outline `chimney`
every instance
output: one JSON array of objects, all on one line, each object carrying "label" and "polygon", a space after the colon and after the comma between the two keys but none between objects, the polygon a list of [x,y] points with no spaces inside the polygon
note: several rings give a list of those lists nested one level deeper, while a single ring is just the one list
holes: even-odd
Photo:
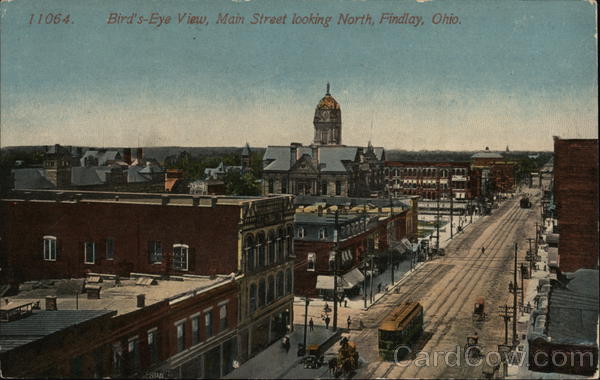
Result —
[{"label": "chimney", "polygon": [[54,311],[58,310],[57,307],[57,297],[55,296],[46,296],[45,302],[47,311]]},{"label": "chimney", "polygon": [[131,152],[131,148],[125,148],[123,154],[123,159],[127,164],[131,164],[132,160]]},{"label": "chimney", "polygon": [[138,308],[142,308],[145,307],[145,294],[138,294],[137,297],[137,306]]},{"label": "chimney", "polygon": [[291,143],[290,146],[290,167],[292,167],[295,163],[297,159],[297,149],[299,144],[297,143]]},{"label": "chimney", "polygon": [[137,149],[136,157],[138,161],[138,165],[140,163],[143,158],[143,148],[139,147]]}]

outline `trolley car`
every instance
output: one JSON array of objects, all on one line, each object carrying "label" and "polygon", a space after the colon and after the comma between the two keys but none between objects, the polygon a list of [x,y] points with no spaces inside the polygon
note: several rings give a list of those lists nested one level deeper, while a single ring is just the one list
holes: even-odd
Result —
[{"label": "trolley car", "polygon": [[380,325],[378,330],[379,352],[380,356],[383,360],[390,361],[401,358],[406,353],[397,349],[404,345],[409,346],[423,333],[423,307],[417,302],[405,302],[392,311],[384,320]]}]

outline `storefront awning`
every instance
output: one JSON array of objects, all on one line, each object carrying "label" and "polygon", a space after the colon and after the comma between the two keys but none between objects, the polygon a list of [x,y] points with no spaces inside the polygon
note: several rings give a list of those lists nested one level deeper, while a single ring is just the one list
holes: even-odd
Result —
[{"label": "storefront awning", "polygon": [[[322,275],[317,275],[316,289],[329,290],[333,290],[334,276]],[[348,289],[352,287],[340,276],[338,276],[338,288]]]},{"label": "storefront awning", "polygon": [[350,271],[342,276],[342,277],[346,282],[350,288],[357,286],[362,282],[364,281],[364,276],[360,271],[358,268],[355,268]]}]

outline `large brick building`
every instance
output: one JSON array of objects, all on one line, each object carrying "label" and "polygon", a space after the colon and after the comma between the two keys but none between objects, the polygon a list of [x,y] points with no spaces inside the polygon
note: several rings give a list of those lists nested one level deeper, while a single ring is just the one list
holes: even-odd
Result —
[{"label": "large brick building", "polygon": [[1,284],[14,286],[29,280],[76,278],[91,272],[129,277],[135,272],[161,276],[212,276],[233,274],[238,277],[236,306],[238,339],[236,350],[239,362],[243,362],[285,334],[293,322],[293,223],[294,207],[291,196],[253,197],[228,197],[127,193],[31,191],[13,193],[0,201],[0,212],[3,216],[0,227]]},{"label": "large brick building", "polygon": [[[406,243],[417,238],[417,197],[407,198],[393,201],[393,208],[390,208],[390,200],[378,199],[312,197],[300,197],[296,203],[304,203],[298,209],[295,217],[296,235],[294,243],[296,256],[295,271],[295,294],[307,296],[323,295],[327,298],[332,297],[334,269],[336,265],[340,283],[346,293],[350,295],[358,293],[364,278],[364,269],[359,266],[369,254],[387,254],[394,249],[402,252],[395,255],[398,260],[406,248]],[[336,210],[338,222],[336,230],[335,217]]]},{"label": "large brick building", "polygon": [[598,222],[599,218],[598,211],[599,204],[598,199],[598,139],[562,139],[554,137],[554,193],[560,238],[558,247],[560,258],[560,271],[565,272],[572,272],[581,268],[598,269]]}]

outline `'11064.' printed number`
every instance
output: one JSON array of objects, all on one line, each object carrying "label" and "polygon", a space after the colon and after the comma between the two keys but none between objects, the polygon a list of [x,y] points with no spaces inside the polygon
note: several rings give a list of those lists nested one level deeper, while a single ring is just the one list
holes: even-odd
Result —
[{"label": "'11064.' printed number", "polygon": [[61,13],[54,14],[52,13],[44,14],[40,13],[39,15],[31,14],[29,24],[61,24],[59,23],[69,24],[71,23],[69,14],[64,15]]}]

